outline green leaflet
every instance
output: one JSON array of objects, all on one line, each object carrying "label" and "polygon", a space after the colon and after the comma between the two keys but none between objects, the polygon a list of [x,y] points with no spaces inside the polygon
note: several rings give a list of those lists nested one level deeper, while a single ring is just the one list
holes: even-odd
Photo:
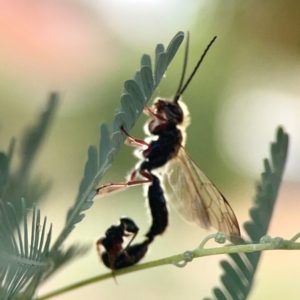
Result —
[{"label": "green leaflet", "polygon": [[[288,136],[280,126],[277,131],[276,141],[271,144],[271,159],[264,159],[264,171],[261,176],[261,181],[257,183],[256,190],[256,195],[254,201],[254,205],[249,212],[251,220],[244,223],[244,228],[252,241],[259,241],[261,237],[266,236],[270,222],[280,186],[287,157],[288,147]],[[234,299],[242,300],[247,298],[252,288],[255,272],[257,268],[261,254],[261,252],[250,252],[252,253],[230,254],[231,262],[223,260],[220,262],[224,272],[221,278],[224,288],[214,288],[213,292],[217,300],[229,299],[227,293]]]}]

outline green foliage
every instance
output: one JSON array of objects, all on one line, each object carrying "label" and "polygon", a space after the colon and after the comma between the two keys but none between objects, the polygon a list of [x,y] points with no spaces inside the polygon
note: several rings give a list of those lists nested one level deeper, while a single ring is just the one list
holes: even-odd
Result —
[{"label": "green foliage", "polygon": [[47,258],[51,240],[52,224],[46,236],[47,217],[45,217],[43,223],[41,220],[40,211],[34,207],[32,215],[31,230],[28,229],[26,204],[23,198],[21,202],[22,207],[23,231],[23,235],[16,212],[12,204],[0,202],[0,241],[0,280],[1,284],[0,295],[0,299],[14,299],[25,286],[25,291],[21,293],[23,299],[27,299],[31,297],[35,291],[43,276],[49,267]]},{"label": "green foliage", "polygon": [[[52,225],[46,235],[47,218],[41,221],[40,211],[36,209],[33,203],[39,201],[45,193],[49,186],[40,180],[35,180],[32,185],[29,179],[32,164],[49,128],[57,107],[58,99],[58,95],[53,93],[50,96],[46,110],[41,115],[37,123],[32,127],[27,129],[22,141],[21,150],[21,159],[19,165],[14,173],[11,172],[11,163],[14,151],[16,140],[12,139],[7,153],[0,152],[0,193],[1,197],[0,208],[0,279],[0,299],[13,299],[18,296],[22,299],[27,299],[31,297],[49,268],[48,254],[50,246]],[[28,213],[26,206],[33,207],[32,214],[31,229],[28,228]],[[25,202],[22,196],[30,199]],[[23,230],[20,229],[22,224]]]},{"label": "green foliage", "polygon": [[[51,94],[46,111],[42,113],[37,123],[25,132],[21,148],[21,163],[13,175],[10,171],[11,161],[14,150],[15,140],[12,140],[8,153],[0,153],[0,193],[2,201],[0,203],[0,237],[1,241],[0,248],[0,299],[30,299],[40,283],[50,276],[58,269],[75,257],[87,252],[88,246],[73,245],[64,250],[63,243],[68,235],[85,216],[82,212],[92,207],[94,195],[96,195],[95,188],[112,163],[115,156],[126,139],[120,129],[121,124],[129,131],[135,123],[158,85],[184,39],[184,35],[181,31],[173,38],[165,52],[163,44],[157,45],[155,52],[155,63],[153,72],[150,55],[143,55],[141,62],[141,69],[136,74],[134,80],[127,80],[124,84],[124,92],[121,98],[121,107],[116,113],[113,124],[113,131],[111,137],[107,125],[101,125],[100,129],[101,133],[99,150],[94,146],[90,146],[88,150],[88,157],[76,199],[74,204],[67,213],[65,226],[50,250],[52,224],[46,236],[46,217],[41,225],[40,211],[35,209],[34,203],[40,200],[49,188],[50,184],[36,180],[31,185],[29,182],[31,166],[49,128],[57,107],[58,97],[55,93]],[[28,228],[28,212],[26,208],[26,203],[29,208],[33,206],[31,231]],[[20,221],[24,228],[21,235]],[[22,199],[23,195],[26,200]]]},{"label": "green foliage", "polygon": [[[252,241],[258,241],[267,234],[268,229],[277,197],[287,157],[288,145],[288,136],[281,127],[277,131],[277,135],[276,142],[272,143],[271,148],[271,160],[264,159],[264,171],[261,177],[261,181],[257,184],[254,205],[250,210],[251,221],[246,222],[244,225],[245,230]],[[229,262],[222,259],[221,265],[225,273],[220,277],[225,289],[224,291],[219,288],[214,288],[214,294],[217,299],[246,299],[251,289],[255,273],[261,256],[261,252],[253,252],[249,253],[235,253],[229,254],[232,260]],[[231,298],[226,297],[229,294]]]},{"label": "green foliage", "polygon": [[[6,165],[0,165],[1,178],[5,178],[1,187],[0,185],[1,197],[4,203],[9,202],[13,204],[15,209],[18,220],[20,220],[22,215],[22,208],[20,200],[23,196],[24,197],[28,206],[31,207],[33,203],[36,203],[41,200],[43,196],[49,188],[49,183],[41,182],[39,183],[38,190],[36,185],[37,181],[33,182],[29,182],[31,170],[33,163],[49,129],[57,109],[58,101],[58,94],[52,93],[49,98],[46,110],[39,117],[38,122],[25,130],[21,144],[19,154],[20,152],[20,162],[15,172],[11,173],[10,169],[10,165],[15,146],[15,139],[12,140],[7,154],[1,152],[3,163]],[[35,187],[32,189],[32,183]]]},{"label": "green foliage", "polygon": [[159,83],[168,66],[172,60],[184,38],[184,34],[180,31],[171,41],[166,51],[164,53],[164,46],[160,44],[156,47],[156,60],[154,74],[154,78],[152,75],[151,60],[149,55],[143,55],[141,62],[141,69],[135,74],[135,80],[129,80],[125,81],[124,86],[125,91],[121,97],[121,108],[116,112],[113,124],[113,131],[111,139],[107,125],[101,125],[101,136],[99,146],[99,154],[94,146],[90,146],[88,150],[88,160],[85,166],[84,176],[80,185],[78,195],[73,206],[69,209],[65,226],[50,252],[55,254],[59,249],[62,243],[78,222],[80,222],[84,217],[83,211],[90,208],[93,203],[93,199],[96,194],[95,189],[100,180],[111,165],[114,159],[124,142],[125,138],[124,134],[120,130],[120,126],[124,126],[127,131],[130,131],[137,119],[141,114],[144,108],[150,99],[155,89]]}]

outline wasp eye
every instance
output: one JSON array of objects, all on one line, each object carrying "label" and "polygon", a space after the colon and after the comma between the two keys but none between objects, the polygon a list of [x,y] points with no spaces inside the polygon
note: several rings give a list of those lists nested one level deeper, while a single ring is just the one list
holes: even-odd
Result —
[{"label": "wasp eye", "polygon": [[180,106],[176,104],[175,106],[174,103],[169,103],[169,105],[167,107],[168,112],[166,112],[169,117],[169,119],[174,121],[177,124],[181,123],[183,120],[183,112]]}]

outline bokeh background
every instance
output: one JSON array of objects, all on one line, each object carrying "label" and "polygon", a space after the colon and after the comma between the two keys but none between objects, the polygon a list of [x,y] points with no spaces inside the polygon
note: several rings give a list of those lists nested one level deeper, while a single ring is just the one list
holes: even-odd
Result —
[{"label": "bokeh background", "polygon": [[[188,130],[187,150],[200,167],[228,198],[241,224],[248,219],[248,210],[255,192],[255,183],[260,177],[263,158],[269,156],[269,144],[275,137],[275,130],[280,123],[291,136],[288,164],[269,232],[273,236],[292,237],[299,229],[300,130],[300,79],[300,1],[240,1],[188,0],[184,1],[156,0],[84,0],[26,0],[2,0],[0,6],[0,103],[1,149],[7,149],[11,135],[20,138],[26,126],[32,124],[44,107],[50,91],[59,91],[61,95],[59,111],[42,150],[37,157],[32,174],[52,181],[52,189],[40,205],[42,211],[54,225],[54,238],[64,225],[67,210],[74,201],[82,175],[88,146],[99,142],[99,123],[111,123],[123,89],[123,82],[133,77],[143,53],[153,54],[157,43],[167,44],[178,31],[191,31],[189,70],[193,68],[206,46],[215,34],[218,38],[184,96],[191,113],[192,123]],[[118,286],[112,279],[91,285],[60,296],[54,299],[200,299],[211,294],[212,287],[219,284],[219,256],[199,259],[182,269],[166,266],[118,277]],[[144,233],[149,225],[141,187],[135,187],[123,193],[97,200],[66,242],[94,243],[111,224],[115,224],[121,215],[133,217]],[[300,299],[298,276],[300,265],[298,252],[271,251],[264,252],[250,299]],[[171,224],[163,237],[157,238],[145,260],[153,260],[195,248],[208,233],[195,226],[189,226],[171,209]],[[39,291],[39,295],[74,282],[107,272],[92,247],[89,253],[66,267],[49,280]],[[121,181],[136,162],[129,147],[124,146],[103,182]],[[183,60],[183,46],[171,65],[156,94],[165,97],[172,96],[177,88]],[[137,137],[144,137],[143,128],[146,117],[142,116],[131,133]]]}]

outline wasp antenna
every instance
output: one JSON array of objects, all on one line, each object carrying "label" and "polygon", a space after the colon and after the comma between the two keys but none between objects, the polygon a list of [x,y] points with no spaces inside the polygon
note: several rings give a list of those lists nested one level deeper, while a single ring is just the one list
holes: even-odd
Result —
[{"label": "wasp antenna", "polygon": [[198,69],[199,68],[207,53],[210,48],[215,41],[217,37],[216,35],[211,41],[203,53],[201,57],[193,71],[187,81],[184,86],[178,93],[178,96],[177,94],[175,95],[179,98],[184,92],[188,86]]},{"label": "wasp antenna", "polygon": [[186,44],[184,57],[184,61],[182,73],[178,89],[174,97],[173,102],[176,103],[177,103],[182,93],[181,92],[182,86],[183,84],[186,71],[188,58],[189,44],[189,32],[187,32]]}]

